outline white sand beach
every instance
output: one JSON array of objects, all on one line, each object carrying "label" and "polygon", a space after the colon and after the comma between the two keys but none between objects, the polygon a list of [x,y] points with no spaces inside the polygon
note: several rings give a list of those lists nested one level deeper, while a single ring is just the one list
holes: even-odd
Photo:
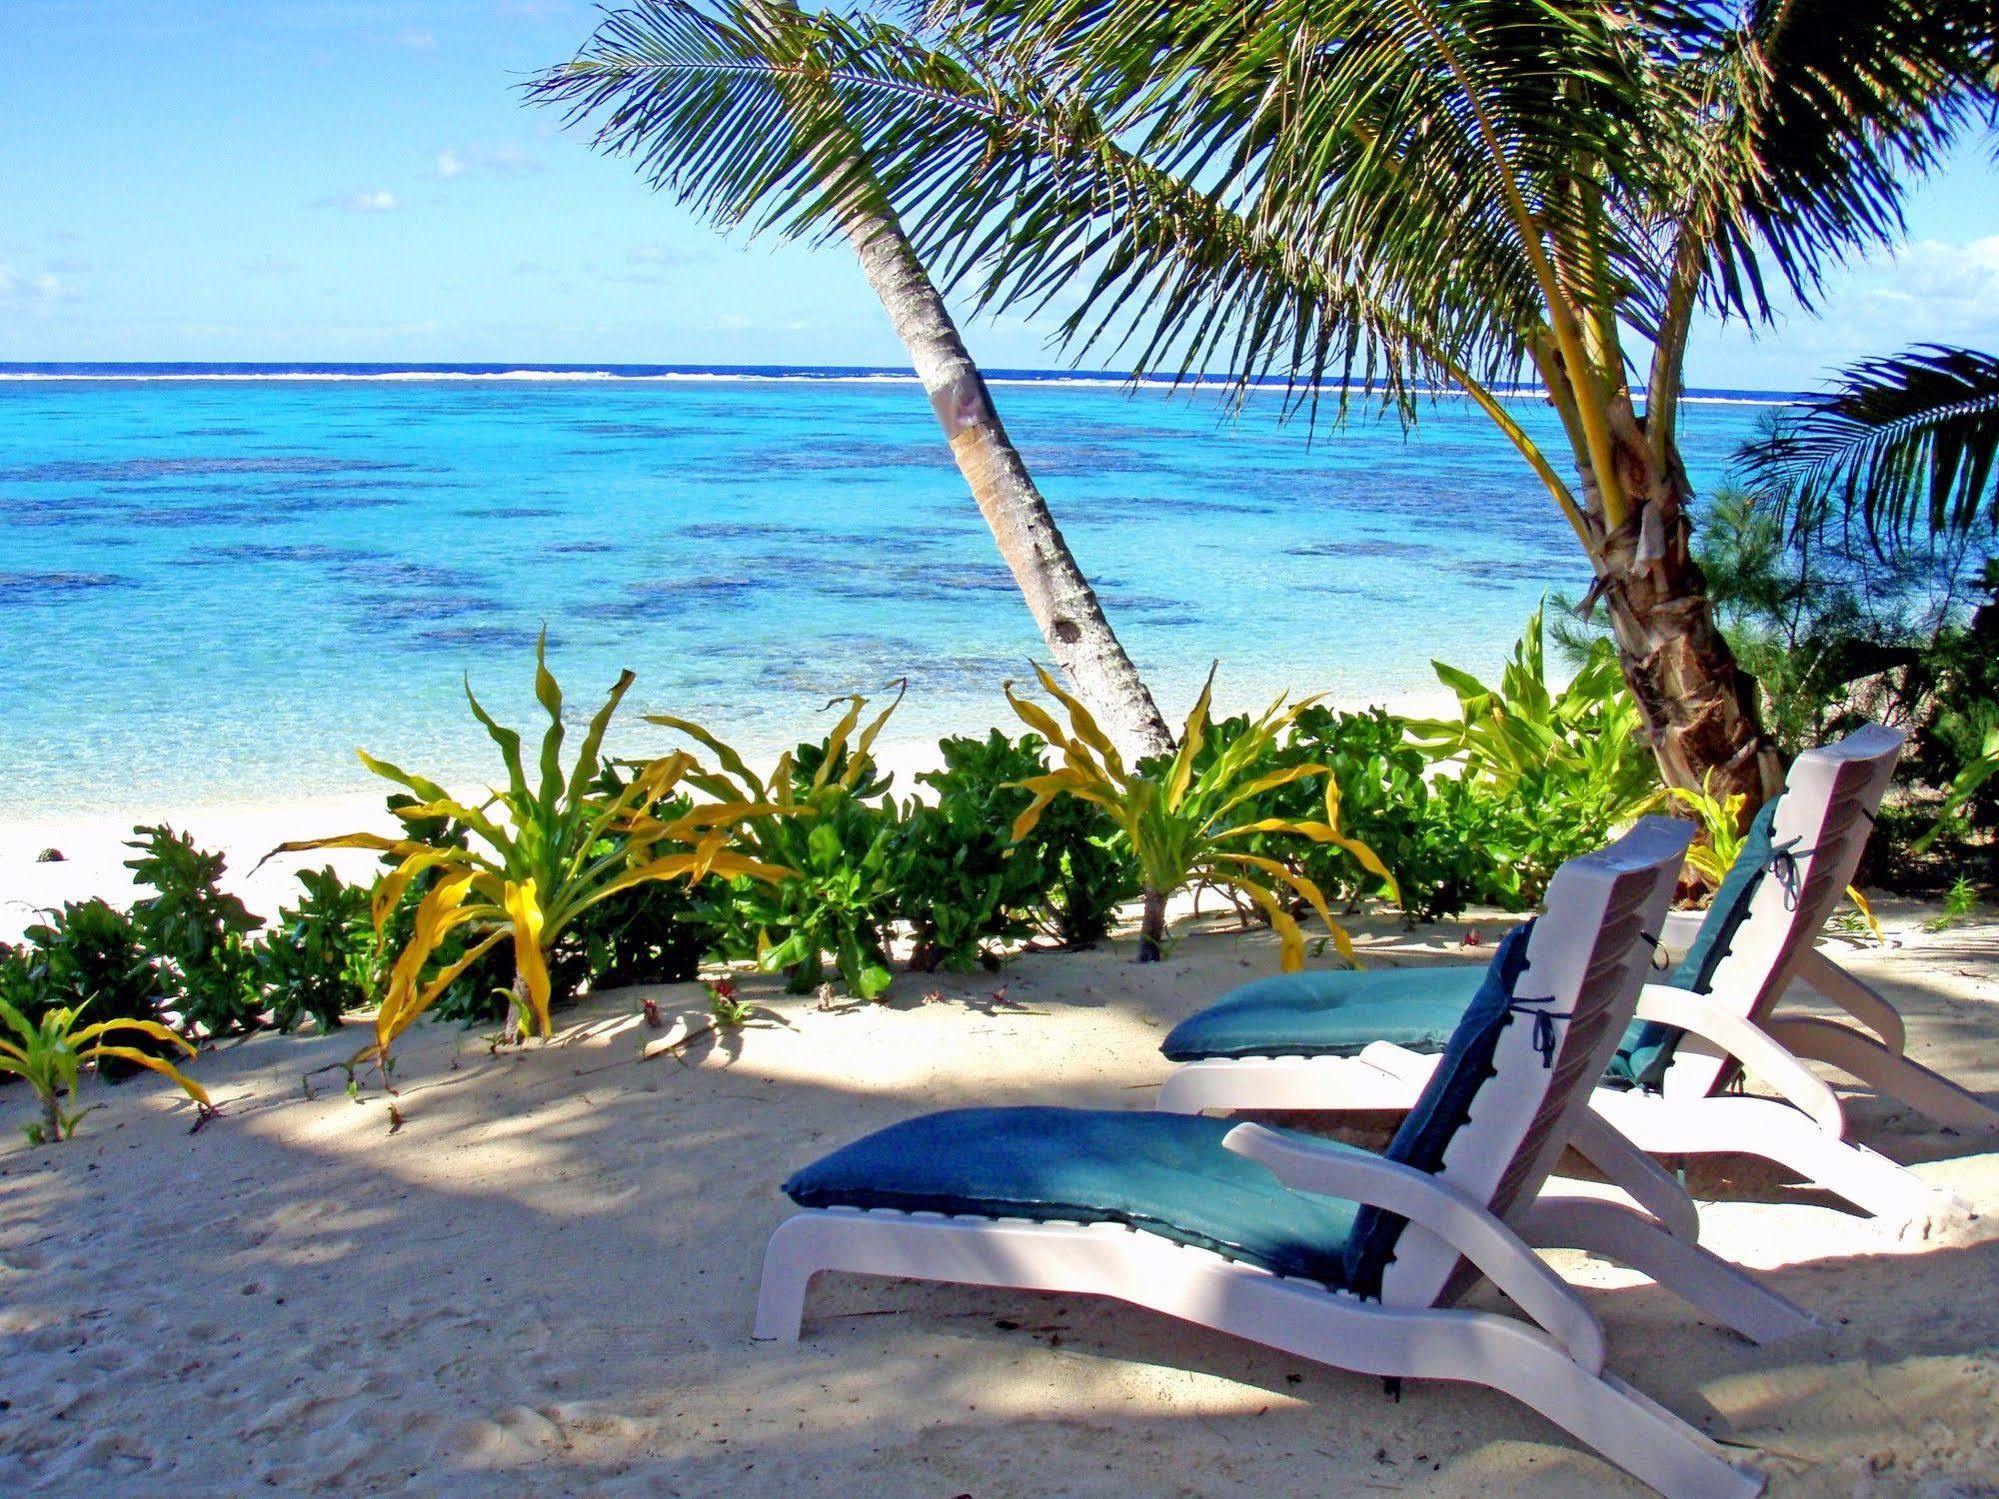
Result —
[{"label": "white sand beach", "polygon": [[[0,1184],[0,1491],[534,1494],[867,1492],[902,1495],[1638,1492],[1637,1486],[1510,1399],[1462,1385],[1411,1382],[1397,1404],[1374,1382],[1106,1302],[828,1276],[814,1290],[796,1347],[749,1339],[761,1249],[788,1206],[777,1187],[787,1172],[855,1135],[921,1110],[977,1102],[1058,1102],[1143,1110],[1166,1068],[1155,1048],[1166,1027],[1228,986],[1274,968],[1270,936],[1197,921],[1164,965],[1139,968],[1124,942],[1081,954],[1028,954],[995,979],[899,977],[888,1004],[819,1007],[753,979],[754,1024],[647,1061],[638,999],[650,992],[669,1016],[706,1015],[698,987],[606,993],[563,1015],[556,1041],[494,1055],[478,1034],[423,1025],[404,1042],[397,1132],[379,1089],[349,1100],[338,1071],[307,1074],[352,1053],[360,1034],[226,1044],[194,1064],[224,1112],[196,1135],[187,1101],[151,1079],[88,1090],[100,1106],[68,1146],[28,1150],[19,1139],[30,1101],[7,1089]],[[1781,1495],[1982,1494],[1999,1487],[1999,1153],[1860,1095],[1850,1111],[1860,1136],[1966,1200],[1968,1210],[1895,1229],[1741,1160],[1697,1164],[1691,1178],[1710,1246],[1757,1268],[1828,1325],[1802,1342],[1757,1349],[1626,1273],[1569,1261],[1609,1331],[1611,1367],[1742,1452]],[[1999,922],[1926,933],[1915,908],[1887,905],[1888,946],[1839,953],[1909,1015],[1912,1054],[1989,1096],[1999,1093]],[[1362,922],[1368,952],[1384,962],[1477,961],[1497,924],[1489,917],[1402,933],[1389,921]]]}]

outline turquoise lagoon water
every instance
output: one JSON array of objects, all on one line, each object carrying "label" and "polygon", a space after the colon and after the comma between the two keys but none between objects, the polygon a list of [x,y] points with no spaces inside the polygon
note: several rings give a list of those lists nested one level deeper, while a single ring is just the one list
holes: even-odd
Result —
[{"label": "turquoise lagoon water", "polygon": [[[282,379],[252,368],[125,371],[120,379],[14,366],[0,382],[0,816],[50,816],[371,790],[354,746],[435,771],[484,775],[491,750],[464,712],[462,678],[517,723],[530,718],[529,650],[543,624],[575,717],[588,712],[622,666],[638,672],[622,750],[663,743],[635,715],[672,710],[761,748],[813,727],[827,697],[910,679],[896,731],[906,737],[1000,721],[999,682],[1046,652],[955,471],[919,387],[905,379],[549,372],[526,378],[372,370]],[[1474,410],[1440,401],[1412,435],[1376,420],[1333,431],[1278,425],[1272,400],[1229,422],[1212,400],[1100,382],[1026,377],[995,382],[998,403],[1122,636],[1175,719],[1216,657],[1223,705],[1255,706],[1282,689],[1374,701],[1434,691],[1431,657],[1490,671],[1543,591],[1584,582],[1572,537],[1523,466]],[[1712,484],[1764,405],[1737,398],[1694,405],[1685,440],[1696,484]],[[1521,403],[1529,428],[1553,426],[1539,403]]]}]

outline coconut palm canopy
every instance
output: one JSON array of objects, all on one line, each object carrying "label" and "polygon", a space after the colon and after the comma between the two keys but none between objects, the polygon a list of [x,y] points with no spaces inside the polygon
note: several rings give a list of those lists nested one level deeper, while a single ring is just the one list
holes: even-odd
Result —
[{"label": "coconut palm canopy", "polygon": [[[1783,293],[1810,300],[1830,266],[1899,232],[1903,187],[1992,103],[1990,0],[1810,0],[1725,4],[1677,0],[1274,0],[1253,7],[1213,0],[964,0],[808,14],[765,2],[640,1],[608,16],[577,59],[534,80],[530,95],[596,122],[599,142],[715,221],[808,236],[830,233],[855,194],[885,195],[933,270],[985,308],[1060,309],[1064,346],[1186,378],[1221,368],[1238,385],[1275,376],[1311,411],[1365,391],[1413,416],[1425,388],[1452,386],[1477,401],[1518,449],[1580,538],[1668,779],[1697,786],[1709,767],[1757,801],[1778,779],[1748,691],[1711,620],[1686,545],[1688,491],[1675,440],[1687,339],[1697,310],[1762,320]],[[1568,452],[1545,451],[1511,417],[1501,396],[1517,380],[1542,386],[1561,416]]]},{"label": "coconut palm canopy", "polygon": [[1861,518],[1875,538],[1906,537],[1919,530],[1960,534],[1999,524],[1999,358],[1971,349],[1930,345],[1855,365],[1752,451],[1754,469],[1792,490],[1798,520],[1807,524],[1829,505]]}]

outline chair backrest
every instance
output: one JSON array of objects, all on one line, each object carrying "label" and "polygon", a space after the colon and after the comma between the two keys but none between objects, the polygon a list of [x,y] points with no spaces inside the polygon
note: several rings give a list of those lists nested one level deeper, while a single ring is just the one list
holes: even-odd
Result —
[{"label": "chair backrest", "polygon": [[[1502,1216],[1534,1200],[1635,1011],[1639,990],[1651,967],[1648,934],[1659,931],[1693,830],[1686,821],[1648,816],[1615,844],[1562,865],[1549,886],[1545,910],[1526,937],[1526,962],[1511,986],[1512,1003],[1489,1018],[1487,1046],[1452,1049],[1446,1057],[1469,1055],[1478,1080],[1465,1101],[1463,1068],[1439,1066],[1396,1140],[1417,1129],[1425,1108],[1456,1092],[1461,1115],[1434,1169],[1442,1180]],[[1388,1246],[1389,1260],[1380,1272],[1380,1294],[1385,1303],[1424,1306],[1454,1300],[1477,1276],[1450,1245],[1420,1227],[1405,1224]]]},{"label": "chair backrest", "polygon": [[[1835,743],[1808,751],[1794,759],[1770,828],[1769,865],[1746,898],[1746,913],[1711,909],[1708,923],[1728,925],[1724,949],[1706,964],[1707,994],[1753,1022],[1762,1020],[1776,1004],[1854,876],[1879,804],[1890,782],[1905,737],[1900,731],[1869,723]],[[1659,1085],[1669,1097],[1704,1096],[1729,1085],[1737,1070],[1727,1058],[1692,1036],[1675,1036]]]}]

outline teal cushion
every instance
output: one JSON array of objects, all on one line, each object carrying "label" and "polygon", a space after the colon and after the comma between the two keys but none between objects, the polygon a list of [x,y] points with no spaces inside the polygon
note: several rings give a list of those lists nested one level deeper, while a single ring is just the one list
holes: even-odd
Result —
[{"label": "teal cushion", "polygon": [[1242,986],[1217,1003],[1184,1020],[1169,1033],[1160,1049],[1172,1062],[1271,1055],[1352,1056],[1374,1041],[1386,1041],[1429,1055],[1443,1050],[1465,1009],[1484,981],[1486,969],[1476,964],[1447,967],[1320,971],[1273,976]]},{"label": "teal cushion", "polygon": [[963,1109],[923,1115],[882,1129],[798,1171],[782,1188],[800,1206],[878,1208],[1056,1221],[1121,1223],[1273,1271],[1337,1286],[1344,1284],[1346,1246],[1358,1209],[1353,1202],[1289,1190],[1267,1168],[1221,1147],[1232,1122],[1177,1114],[1024,1107]]},{"label": "teal cushion", "polygon": [[[1666,982],[1676,988],[1704,994],[1709,991],[1716,968],[1729,951],[1737,931],[1748,917],[1750,904],[1775,858],[1773,823],[1781,797],[1766,802],[1753,819],[1742,846],[1720,884],[1693,942]],[[1684,1031],[1659,1022],[1640,1022],[1628,1031],[1607,1072],[1612,1081],[1628,1087],[1659,1088]]]},{"label": "teal cushion", "polygon": [[[1440,1171],[1451,1140],[1469,1119],[1478,1091],[1494,1076],[1492,1061],[1501,1032],[1512,1022],[1517,981],[1526,964],[1528,939],[1534,923],[1530,921],[1512,929],[1500,943],[1420,1097],[1405,1116],[1385,1153],[1387,1158],[1432,1174]],[[1382,1277],[1407,1220],[1374,1206],[1360,1209],[1347,1251],[1346,1284],[1359,1295],[1379,1297]]]}]

